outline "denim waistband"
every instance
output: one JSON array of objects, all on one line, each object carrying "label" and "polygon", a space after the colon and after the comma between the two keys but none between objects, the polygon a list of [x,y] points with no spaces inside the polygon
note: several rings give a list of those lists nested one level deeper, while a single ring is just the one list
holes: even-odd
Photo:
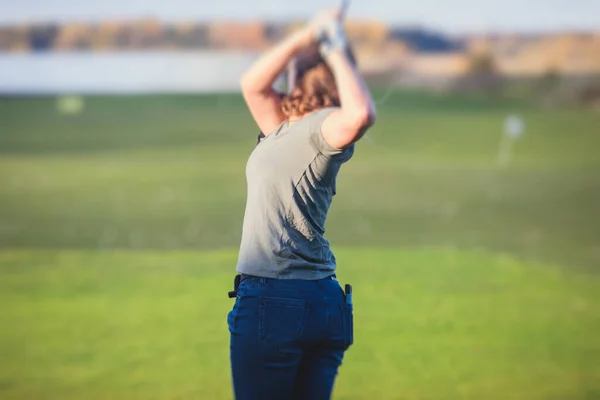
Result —
[{"label": "denim waistband", "polygon": [[241,273],[240,276],[240,283],[249,280],[256,280],[261,281],[265,283],[270,282],[280,282],[284,281],[289,282],[317,282],[321,281],[332,280],[337,281],[337,278],[335,274],[329,276],[318,280],[305,280],[287,279],[269,278],[250,275]]},{"label": "denim waistband", "polygon": [[244,274],[237,274],[234,283],[234,290],[228,293],[230,298],[238,296],[238,289],[247,291],[261,288],[265,288],[285,290],[314,292],[321,291],[338,291],[343,294],[343,291],[334,273],[326,278],[316,280],[294,279],[281,279],[260,277]]}]

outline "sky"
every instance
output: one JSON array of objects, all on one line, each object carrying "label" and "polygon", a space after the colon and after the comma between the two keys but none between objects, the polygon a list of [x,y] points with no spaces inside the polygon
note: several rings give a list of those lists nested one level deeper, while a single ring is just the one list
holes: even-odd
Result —
[{"label": "sky", "polygon": [[[529,32],[575,30],[591,30],[600,31],[600,0],[384,0],[353,0],[349,14],[350,18],[373,18],[400,25],[428,27],[449,33],[490,32]],[[295,18],[308,18],[321,8],[335,4],[334,0],[0,0],[0,24],[47,21],[85,21],[107,19],[130,19],[144,17],[154,17],[161,20],[172,21],[198,19],[264,19],[275,20]]]}]

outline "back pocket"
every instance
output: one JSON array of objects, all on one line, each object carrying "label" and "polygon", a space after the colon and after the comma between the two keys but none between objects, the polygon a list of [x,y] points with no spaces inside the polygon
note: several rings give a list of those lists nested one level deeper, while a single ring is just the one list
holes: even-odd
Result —
[{"label": "back pocket", "polygon": [[275,346],[294,341],[300,338],[303,331],[308,309],[308,302],[303,299],[279,298],[262,298],[260,301],[260,337],[263,344],[269,346]]}]

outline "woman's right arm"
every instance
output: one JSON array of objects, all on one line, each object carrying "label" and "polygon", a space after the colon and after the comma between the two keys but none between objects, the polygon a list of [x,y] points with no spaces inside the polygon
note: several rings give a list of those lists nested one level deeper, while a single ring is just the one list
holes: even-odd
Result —
[{"label": "woman's right arm", "polygon": [[241,90],[246,103],[256,123],[263,134],[268,135],[284,121],[285,117],[281,109],[280,97],[273,89],[273,84],[286,67],[288,63],[297,52],[313,43],[316,39],[316,34],[312,26],[307,26],[291,35],[259,58],[244,74],[241,79]]}]

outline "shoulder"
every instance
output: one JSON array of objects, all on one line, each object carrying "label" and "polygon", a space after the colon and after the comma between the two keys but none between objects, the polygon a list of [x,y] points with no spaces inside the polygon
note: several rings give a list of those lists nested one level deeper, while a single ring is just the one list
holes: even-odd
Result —
[{"label": "shoulder", "polygon": [[304,118],[307,118],[306,128],[312,144],[317,151],[328,157],[340,156],[340,158],[349,159],[354,151],[354,144],[344,149],[335,148],[326,141],[322,129],[323,123],[327,118],[330,115],[335,111],[341,109],[338,107],[327,107],[314,112]]},{"label": "shoulder", "polygon": [[327,107],[318,110],[310,114],[305,117],[306,118],[314,125],[321,125],[324,120],[333,112],[337,110],[340,110],[340,107]]},{"label": "shoulder", "polygon": [[259,131],[259,133],[257,137],[257,145],[273,134],[277,134],[279,132],[284,128],[287,123],[287,121],[283,120],[273,131],[265,133],[264,131]]}]

